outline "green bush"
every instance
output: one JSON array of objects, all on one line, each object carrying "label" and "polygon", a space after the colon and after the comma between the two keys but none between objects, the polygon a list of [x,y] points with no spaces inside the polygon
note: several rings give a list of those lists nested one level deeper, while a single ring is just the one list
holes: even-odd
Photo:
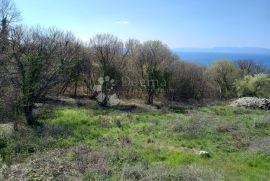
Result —
[{"label": "green bush", "polygon": [[242,79],[237,82],[237,93],[239,97],[248,96],[253,96],[257,97],[270,98],[270,77],[266,74],[259,74],[252,76],[250,75],[246,76]]}]

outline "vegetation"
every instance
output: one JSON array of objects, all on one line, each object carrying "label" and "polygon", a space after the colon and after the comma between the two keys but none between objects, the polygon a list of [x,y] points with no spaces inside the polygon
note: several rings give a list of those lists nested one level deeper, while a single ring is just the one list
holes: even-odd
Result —
[{"label": "vegetation", "polygon": [[238,96],[242,97],[243,96],[249,96],[253,97],[253,96],[257,97],[261,97],[263,98],[268,97],[266,98],[270,97],[270,91],[269,93],[270,87],[270,77],[266,74],[258,74],[253,76],[249,75],[246,76],[237,83],[237,88]]},{"label": "vegetation", "polygon": [[[20,168],[26,166],[30,169],[18,174],[14,168],[2,170],[3,176],[13,178],[17,177],[42,179],[50,175],[57,179],[72,178],[72,173],[84,179],[118,180],[122,179],[135,180],[139,179],[154,180],[158,179],[189,180],[198,179],[215,180],[267,180],[270,176],[268,170],[270,169],[269,144],[261,143],[264,139],[269,137],[270,131],[269,113],[261,110],[251,110],[226,106],[213,106],[189,109],[185,113],[175,113],[170,111],[164,114],[158,111],[152,112],[129,113],[115,109],[89,108],[78,108],[56,107],[49,111],[44,107],[39,108],[39,119],[43,126],[35,129],[24,128],[14,134],[1,137],[1,150],[2,164],[12,164],[17,163]],[[201,149],[210,152],[210,158],[201,157],[198,153]],[[51,163],[47,162],[56,155],[56,160]],[[53,171],[60,172],[53,176]],[[43,164],[49,164],[46,168]],[[30,160],[34,161],[32,166]],[[61,167],[64,171],[59,170]]]},{"label": "vegetation", "polygon": [[213,76],[214,81],[216,82],[219,88],[220,97],[229,98],[235,96],[235,84],[234,86],[235,81],[239,78],[239,72],[235,66],[234,64],[227,60],[222,60],[214,63],[210,70],[209,69],[210,72]]},{"label": "vegetation", "polygon": [[[0,180],[52,180],[222,180],[268,180],[270,176],[270,118],[269,112],[228,106],[225,101],[236,97],[251,96],[270,98],[270,83],[269,70],[251,60],[241,60],[234,62],[227,60],[219,60],[207,67],[183,61],[171,51],[167,45],[158,40],[142,42],[131,38],[125,42],[110,34],[99,34],[91,38],[88,43],[80,41],[72,34],[52,28],[29,27],[19,24],[20,14],[12,0],[0,0],[0,169]],[[221,106],[209,106],[205,100],[210,100],[212,105],[217,101]],[[112,106],[111,102],[112,98],[117,99],[117,105]]]},{"label": "vegetation", "polygon": [[[159,41],[148,41],[141,43],[137,40],[131,39],[124,42],[112,35],[106,34],[99,34],[90,39],[88,44],[84,43],[71,34],[52,28],[46,29],[38,27],[30,28],[13,23],[20,19],[20,14],[11,0],[1,0],[1,41],[2,49],[0,53],[1,63],[1,95],[2,99],[10,102],[10,107],[3,111],[11,111],[10,115],[19,115],[23,112],[29,125],[35,125],[32,114],[35,104],[44,101],[48,96],[53,97],[61,95],[86,96],[94,98],[98,96],[101,97],[100,105],[104,106],[108,106],[109,98],[109,93],[114,92],[119,98],[132,97],[137,97],[144,98],[146,103],[150,104],[154,104],[154,98],[164,98],[171,101],[179,101],[185,99],[216,99],[221,98],[225,99],[229,98],[236,97],[237,93],[236,88],[236,83],[241,81],[244,76],[249,75],[253,76],[262,72],[267,73],[267,70],[249,60],[247,61],[241,60],[235,63],[225,60],[217,61],[209,68],[193,64],[187,63],[181,60],[171,52],[167,45]],[[114,84],[109,86],[107,81],[103,81],[101,90],[102,94],[98,94],[96,88],[99,78],[105,79],[107,76]],[[267,87],[260,90],[251,90],[259,92],[251,94],[255,96],[268,96],[267,92]],[[264,84],[268,75],[265,74],[265,78],[259,78],[254,82],[254,86]],[[239,93],[245,88],[240,82],[237,88]],[[245,94],[238,93],[239,97]]]}]

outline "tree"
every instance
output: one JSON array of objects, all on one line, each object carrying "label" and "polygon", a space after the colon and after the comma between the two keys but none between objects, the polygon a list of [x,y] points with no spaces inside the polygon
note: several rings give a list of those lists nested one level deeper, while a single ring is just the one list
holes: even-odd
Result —
[{"label": "tree", "polygon": [[143,81],[140,85],[146,90],[147,96],[147,101],[145,101],[149,104],[153,104],[153,101],[154,97],[157,93],[162,87],[166,87],[166,72],[163,66],[166,62],[166,61],[170,61],[172,58],[171,53],[169,49],[166,45],[159,41],[148,41],[142,44],[139,52],[139,56],[137,62]]},{"label": "tree", "polygon": [[55,29],[40,29],[42,28],[29,29],[18,27],[12,31],[11,48],[12,46],[12,59],[9,61],[12,66],[9,73],[14,75],[12,79],[14,86],[20,94],[19,98],[19,102],[25,115],[28,124],[32,126],[36,123],[32,114],[35,103],[43,100],[58,84],[65,82],[66,78],[64,74],[65,70],[69,67],[70,63],[74,60],[76,52],[78,51],[79,47],[78,43],[76,43],[73,35],[61,32]]},{"label": "tree", "polygon": [[91,68],[87,66],[88,60],[85,50],[85,49],[86,48],[81,45],[83,44],[78,42],[78,48],[74,55],[74,57],[67,68],[65,74],[67,78],[65,82],[63,84],[59,93],[64,94],[68,86],[72,85],[74,88],[73,96],[76,98],[77,96],[77,91],[79,86],[81,86],[84,81],[85,77],[84,79],[85,73],[87,68]]},{"label": "tree", "polygon": [[207,71],[207,68],[202,66],[183,61],[181,60],[177,57],[175,57],[175,59],[172,64],[168,65],[168,69],[167,71],[171,73],[170,80],[169,78],[168,85],[169,87],[167,93],[166,91],[166,96],[169,100],[178,101],[186,99],[195,99],[212,98],[216,96],[216,91],[213,85],[213,81],[211,77]]},{"label": "tree", "polygon": [[[100,78],[104,80],[109,79],[105,77],[108,77],[114,80],[119,83],[121,79],[121,76],[122,72],[121,72],[126,64],[125,59],[129,52],[129,48],[124,46],[124,44],[116,37],[112,35],[108,34],[98,34],[90,40],[90,47],[92,48],[93,52],[93,56],[98,65],[99,70],[100,74]],[[107,85],[108,81],[102,81],[102,91],[104,95],[104,97],[101,102],[98,102],[103,106],[107,106],[108,104],[109,96],[109,92],[111,84]]]},{"label": "tree", "polygon": [[[7,120],[16,122],[17,116],[16,118],[15,105],[15,101],[17,94],[17,93],[13,88],[11,85],[11,80],[12,74],[9,74],[10,65],[8,63],[8,58],[9,60],[11,53],[10,55],[9,35],[12,27],[14,23],[20,19],[20,14],[18,10],[16,8],[12,0],[0,0],[0,119],[3,121],[7,121]],[[16,129],[16,124],[14,124],[14,128]]]},{"label": "tree", "polygon": [[266,74],[257,74],[253,76],[252,75],[248,75],[244,77],[244,78],[238,81],[237,82],[237,92],[239,97],[248,96],[252,96],[266,98],[270,98],[270,77]]},{"label": "tree", "polygon": [[0,51],[4,51],[6,48],[8,41],[9,28],[11,24],[19,20],[20,18],[20,13],[17,9],[13,1],[11,0],[0,0],[0,22],[1,20],[0,42],[1,44]]},{"label": "tree", "polygon": [[227,60],[219,60],[221,61],[214,62],[214,63],[210,69],[209,72],[212,77],[217,84],[219,88],[220,96],[222,98],[227,98],[235,96],[235,84],[234,86],[235,81],[240,77],[239,72],[235,65],[229,61]]},{"label": "tree", "polygon": [[252,60],[239,60],[235,62],[236,64],[236,65],[240,71],[241,75],[241,76],[252,75],[252,76],[256,74],[265,73],[267,72],[267,69],[261,65],[259,64],[258,64]]}]

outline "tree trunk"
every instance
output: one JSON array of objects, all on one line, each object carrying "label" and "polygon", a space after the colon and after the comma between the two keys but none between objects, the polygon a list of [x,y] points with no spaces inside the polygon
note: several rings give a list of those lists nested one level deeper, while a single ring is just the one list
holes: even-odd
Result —
[{"label": "tree trunk", "polygon": [[152,105],[153,103],[153,95],[154,97],[153,93],[148,93],[148,95],[147,104],[148,104]]},{"label": "tree trunk", "polygon": [[4,52],[6,49],[6,48],[8,41],[8,26],[7,22],[8,24],[7,18],[3,18],[5,19],[2,19],[1,23],[1,27],[0,36],[1,44],[2,44],[0,48],[1,48],[0,51],[0,52]]},{"label": "tree trunk", "polygon": [[74,89],[74,98],[78,97],[77,96],[77,85],[78,87],[77,82],[75,82]]},{"label": "tree trunk", "polygon": [[27,123],[29,126],[33,126],[35,122],[33,116],[33,105],[27,105],[25,106],[24,107],[24,112]]}]

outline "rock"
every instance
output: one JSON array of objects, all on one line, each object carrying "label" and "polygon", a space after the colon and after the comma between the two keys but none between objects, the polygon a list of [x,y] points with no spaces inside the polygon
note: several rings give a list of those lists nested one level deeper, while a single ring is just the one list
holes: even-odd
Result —
[{"label": "rock", "polygon": [[201,152],[200,150],[198,154],[202,157],[209,158],[210,158],[210,156],[209,152],[201,150]]},{"label": "rock", "polygon": [[236,106],[241,106],[249,108],[255,108],[255,109],[257,108],[266,110],[270,110],[270,99],[263,98],[249,97],[243,97],[238,99],[234,101],[233,101],[231,105]]}]

